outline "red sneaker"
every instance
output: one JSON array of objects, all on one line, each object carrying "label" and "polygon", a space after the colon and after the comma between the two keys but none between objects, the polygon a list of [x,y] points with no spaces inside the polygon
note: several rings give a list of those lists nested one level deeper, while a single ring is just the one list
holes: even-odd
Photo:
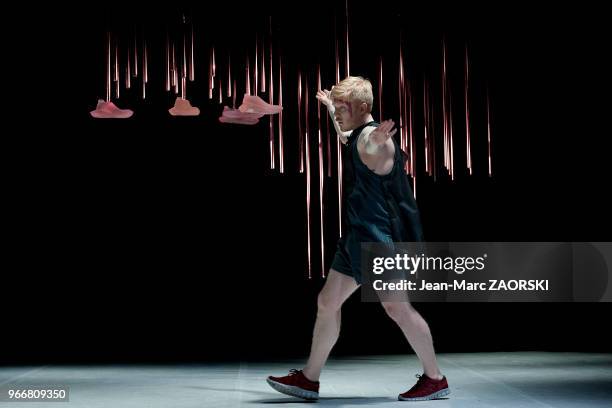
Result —
[{"label": "red sneaker", "polygon": [[436,399],[450,394],[450,389],[449,389],[446,376],[439,380],[435,380],[430,378],[424,374],[422,375],[417,374],[418,381],[410,390],[398,396],[398,399],[402,401],[419,401]]},{"label": "red sneaker", "polygon": [[278,391],[285,394],[309,400],[318,400],[319,382],[310,381],[310,380],[306,378],[301,370],[291,369],[289,375],[281,377],[277,377],[269,376],[267,379],[268,384],[273,388]]}]

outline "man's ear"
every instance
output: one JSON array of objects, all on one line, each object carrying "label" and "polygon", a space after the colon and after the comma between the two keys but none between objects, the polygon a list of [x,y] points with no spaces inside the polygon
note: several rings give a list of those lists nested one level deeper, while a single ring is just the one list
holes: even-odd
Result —
[{"label": "man's ear", "polygon": [[363,102],[360,104],[359,111],[361,115],[366,115],[364,114],[368,113],[368,108],[367,103]]}]

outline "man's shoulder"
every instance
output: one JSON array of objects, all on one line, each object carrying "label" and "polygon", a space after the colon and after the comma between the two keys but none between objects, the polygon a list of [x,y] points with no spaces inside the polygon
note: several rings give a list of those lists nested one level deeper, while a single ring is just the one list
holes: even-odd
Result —
[{"label": "man's shoulder", "polygon": [[360,133],[359,136],[360,140],[365,143],[367,136],[378,126],[367,125],[369,126],[364,127]]}]

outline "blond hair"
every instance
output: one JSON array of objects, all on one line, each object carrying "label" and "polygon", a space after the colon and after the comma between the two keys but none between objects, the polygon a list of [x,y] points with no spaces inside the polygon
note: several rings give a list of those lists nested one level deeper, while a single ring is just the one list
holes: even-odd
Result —
[{"label": "blond hair", "polygon": [[331,100],[347,101],[350,103],[357,101],[367,104],[368,112],[372,112],[373,96],[372,85],[370,81],[359,76],[360,77],[349,76],[341,81],[331,89]]}]

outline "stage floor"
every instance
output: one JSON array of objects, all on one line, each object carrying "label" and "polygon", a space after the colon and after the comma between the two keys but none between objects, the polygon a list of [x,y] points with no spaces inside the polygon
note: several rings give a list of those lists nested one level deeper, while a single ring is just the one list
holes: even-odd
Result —
[{"label": "stage floor", "polygon": [[[421,373],[420,365],[415,355],[343,357],[331,359],[322,374],[319,405],[338,407],[354,407],[373,406],[378,408],[408,406],[439,407],[612,407],[612,354],[555,353],[547,352],[510,352],[498,353],[437,354],[442,373],[448,377],[451,394],[444,399],[424,402],[397,402],[397,395],[411,387],[416,381],[415,374]],[[269,375],[285,375],[290,368],[302,369],[305,360],[293,361],[248,362],[183,365],[128,365],[0,367],[0,389],[10,385],[23,389],[29,384],[53,384],[69,386],[69,403],[47,402],[27,403],[0,402],[0,406],[33,407],[107,408],[134,407],[160,408],[207,407],[259,407],[298,406],[307,402],[277,393],[264,380]]]}]

